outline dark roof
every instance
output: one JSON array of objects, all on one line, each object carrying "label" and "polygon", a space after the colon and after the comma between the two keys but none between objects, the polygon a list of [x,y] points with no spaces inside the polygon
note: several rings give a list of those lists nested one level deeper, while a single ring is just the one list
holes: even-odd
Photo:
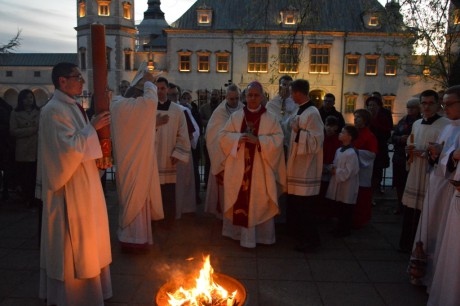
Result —
[{"label": "dark roof", "polygon": [[53,66],[60,62],[68,62],[73,63],[78,65],[78,58],[77,53],[10,53],[6,54],[0,54],[0,66]]},{"label": "dark roof", "polygon": [[[366,32],[400,32],[403,27],[402,23],[398,25],[393,22],[384,23],[379,29],[368,29],[363,25],[362,16],[367,12],[379,12],[385,20],[387,12],[378,0],[279,0],[275,1],[259,0],[199,0],[172,25],[173,28],[195,30],[256,30],[290,30],[280,25],[279,18],[280,11],[289,7],[293,7],[299,10],[300,16],[304,12],[308,12],[301,30],[305,31]],[[197,25],[197,8],[212,9],[212,26],[206,27]]]}]

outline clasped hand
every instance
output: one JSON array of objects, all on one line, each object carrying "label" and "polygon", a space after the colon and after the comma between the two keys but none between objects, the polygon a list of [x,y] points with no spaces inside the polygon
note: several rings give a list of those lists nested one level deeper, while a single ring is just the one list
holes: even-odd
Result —
[{"label": "clasped hand", "polygon": [[244,133],[240,138],[239,140],[239,144],[247,142],[250,143],[254,144],[258,144],[258,139],[255,135],[248,133]]}]

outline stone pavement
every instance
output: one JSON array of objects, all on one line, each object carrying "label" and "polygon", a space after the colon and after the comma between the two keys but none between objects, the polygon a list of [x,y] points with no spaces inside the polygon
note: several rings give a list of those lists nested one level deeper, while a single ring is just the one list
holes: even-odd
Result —
[{"label": "stone pavement", "polygon": [[[324,245],[313,254],[302,254],[293,250],[294,242],[287,236],[278,233],[276,245],[270,246],[259,245],[254,249],[241,248],[238,242],[222,237],[220,222],[213,217],[202,213],[187,215],[177,222],[172,230],[155,229],[155,244],[149,252],[142,254],[123,254],[116,240],[117,198],[113,185],[108,182],[107,202],[111,229],[113,260],[111,268],[114,297],[107,301],[106,306],[154,305],[155,294],[161,285],[179,272],[200,270],[202,254],[211,254],[211,262],[216,272],[227,274],[241,281],[247,289],[248,299],[245,305],[286,306],[320,305],[365,306],[392,305],[411,306],[426,305],[427,297],[423,289],[410,285],[406,271],[409,255],[398,253],[398,245],[401,216],[391,214],[396,204],[392,190],[387,190],[373,210],[372,223],[360,230],[354,231],[350,237],[337,239],[326,233],[333,227],[332,223],[325,222],[319,226]],[[38,214],[36,210],[27,208],[13,199],[6,203],[0,203],[0,306],[26,306],[45,305],[37,298],[39,277]]]}]

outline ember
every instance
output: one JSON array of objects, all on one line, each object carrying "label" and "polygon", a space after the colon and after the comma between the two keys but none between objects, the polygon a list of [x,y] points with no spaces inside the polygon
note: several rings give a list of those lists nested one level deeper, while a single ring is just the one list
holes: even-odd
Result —
[{"label": "ember", "polygon": [[174,291],[175,288],[168,288],[168,284],[164,285],[157,294],[156,301],[158,305],[183,306],[240,306],[244,303],[246,296],[245,288],[239,281],[223,274],[215,273],[210,263],[210,257],[209,255],[204,258],[203,268],[200,270],[199,275],[195,280],[195,287],[186,289],[182,287]]}]

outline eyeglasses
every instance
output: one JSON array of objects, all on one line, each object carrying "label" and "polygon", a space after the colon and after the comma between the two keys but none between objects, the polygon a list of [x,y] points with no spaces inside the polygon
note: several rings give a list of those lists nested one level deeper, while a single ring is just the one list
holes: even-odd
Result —
[{"label": "eyeglasses", "polygon": [[460,100],[455,101],[450,103],[444,103],[441,105],[443,109],[445,108],[449,108],[453,106],[454,104],[459,103],[460,103]]},{"label": "eyeglasses", "polygon": [[76,75],[65,76],[63,77],[68,79],[71,78],[77,78],[75,79],[79,82],[82,82],[84,79],[82,75],[80,74]]}]

